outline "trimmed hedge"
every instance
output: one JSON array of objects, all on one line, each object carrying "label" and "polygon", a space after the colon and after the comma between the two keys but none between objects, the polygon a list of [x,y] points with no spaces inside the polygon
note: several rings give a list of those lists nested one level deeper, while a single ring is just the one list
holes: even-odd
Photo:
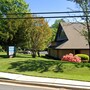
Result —
[{"label": "trimmed hedge", "polygon": [[89,56],[86,54],[77,54],[75,55],[81,58],[81,60],[89,60]]}]

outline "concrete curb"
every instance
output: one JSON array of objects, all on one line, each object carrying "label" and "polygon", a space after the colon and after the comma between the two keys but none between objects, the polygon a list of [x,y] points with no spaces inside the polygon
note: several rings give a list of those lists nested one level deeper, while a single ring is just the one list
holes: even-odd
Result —
[{"label": "concrete curb", "polygon": [[48,83],[36,82],[30,81],[32,82],[25,81],[23,82],[18,80],[14,80],[6,78],[0,78],[0,82],[14,83],[17,84],[30,85],[31,85],[35,86],[33,85],[38,86],[50,87],[57,88],[64,88],[74,90],[90,90],[90,87],[85,86],[75,85],[71,84],[73,85],[67,84],[60,84],[52,83]]},{"label": "concrete curb", "polygon": [[18,74],[6,73],[0,72],[0,82],[15,83],[16,84],[31,85],[41,86],[48,87],[63,88],[61,87],[65,88],[69,89],[68,88],[72,90],[90,90],[90,82],[79,81],[71,80],[62,79],[50,78],[39,77],[29,76]]}]

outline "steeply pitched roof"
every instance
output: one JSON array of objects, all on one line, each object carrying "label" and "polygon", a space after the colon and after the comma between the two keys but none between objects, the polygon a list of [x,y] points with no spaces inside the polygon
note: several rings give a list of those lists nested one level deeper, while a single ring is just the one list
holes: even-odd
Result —
[{"label": "steeply pitched roof", "polygon": [[[55,40],[56,44],[57,43],[55,47],[57,49],[89,49],[89,46],[87,41],[84,36],[82,36],[80,32],[83,30],[83,25],[79,23],[74,23],[72,24],[68,23],[63,23],[60,25],[59,23],[59,26]],[[64,36],[65,36],[64,41],[67,37],[67,40],[61,43],[61,39],[63,37],[61,37],[62,33],[61,35],[62,30],[64,33],[65,31]],[[58,36],[60,36],[61,38],[59,38],[58,40]]]},{"label": "steeply pitched roof", "polygon": [[60,42],[69,40],[68,39],[68,38],[65,33],[60,23],[59,24],[58,29],[56,34],[55,41],[56,42]]}]

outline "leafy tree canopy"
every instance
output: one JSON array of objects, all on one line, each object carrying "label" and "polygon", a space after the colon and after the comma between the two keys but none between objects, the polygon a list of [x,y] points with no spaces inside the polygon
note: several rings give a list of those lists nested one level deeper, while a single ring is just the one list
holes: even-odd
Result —
[{"label": "leafy tree canopy", "polygon": [[26,22],[26,26],[27,40],[27,45],[30,50],[31,48],[32,54],[32,55],[36,56],[36,52],[39,50],[43,50],[47,47],[50,42],[52,34],[51,28],[50,30],[48,23],[43,19],[45,18],[40,18],[42,19],[38,19],[32,20],[32,23],[30,19],[26,20],[25,24]]},{"label": "leafy tree canopy", "polygon": [[50,27],[52,28],[58,28],[59,23],[62,22],[66,22],[62,19],[58,19],[56,20],[55,20],[54,24]]},{"label": "leafy tree canopy", "polygon": [[[19,42],[21,41],[17,42],[18,40],[16,40],[17,33],[18,34],[20,35],[19,31],[20,32],[22,32],[21,27],[23,25],[21,25],[23,21],[24,20],[16,19],[1,19],[0,22],[0,42],[1,40],[0,44],[6,46],[11,45],[15,45],[19,43],[21,43]],[[0,17],[3,18],[19,18],[25,16],[21,14],[17,14],[19,13],[22,13],[29,12],[28,8],[28,4],[24,1],[26,0],[0,0]],[[18,39],[19,39],[19,37],[17,38]]]}]

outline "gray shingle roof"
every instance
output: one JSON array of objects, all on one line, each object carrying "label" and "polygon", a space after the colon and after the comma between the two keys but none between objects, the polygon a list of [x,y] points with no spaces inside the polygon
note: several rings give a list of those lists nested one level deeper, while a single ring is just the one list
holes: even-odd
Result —
[{"label": "gray shingle roof", "polygon": [[68,38],[68,40],[62,44],[59,45],[54,48],[59,49],[89,49],[88,41],[86,40],[84,36],[82,36],[80,32],[82,31],[84,27],[83,26],[82,24],[78,23],[72,23],[74,24],[66,23],[61,23],[61,25],[65,33]]}]

